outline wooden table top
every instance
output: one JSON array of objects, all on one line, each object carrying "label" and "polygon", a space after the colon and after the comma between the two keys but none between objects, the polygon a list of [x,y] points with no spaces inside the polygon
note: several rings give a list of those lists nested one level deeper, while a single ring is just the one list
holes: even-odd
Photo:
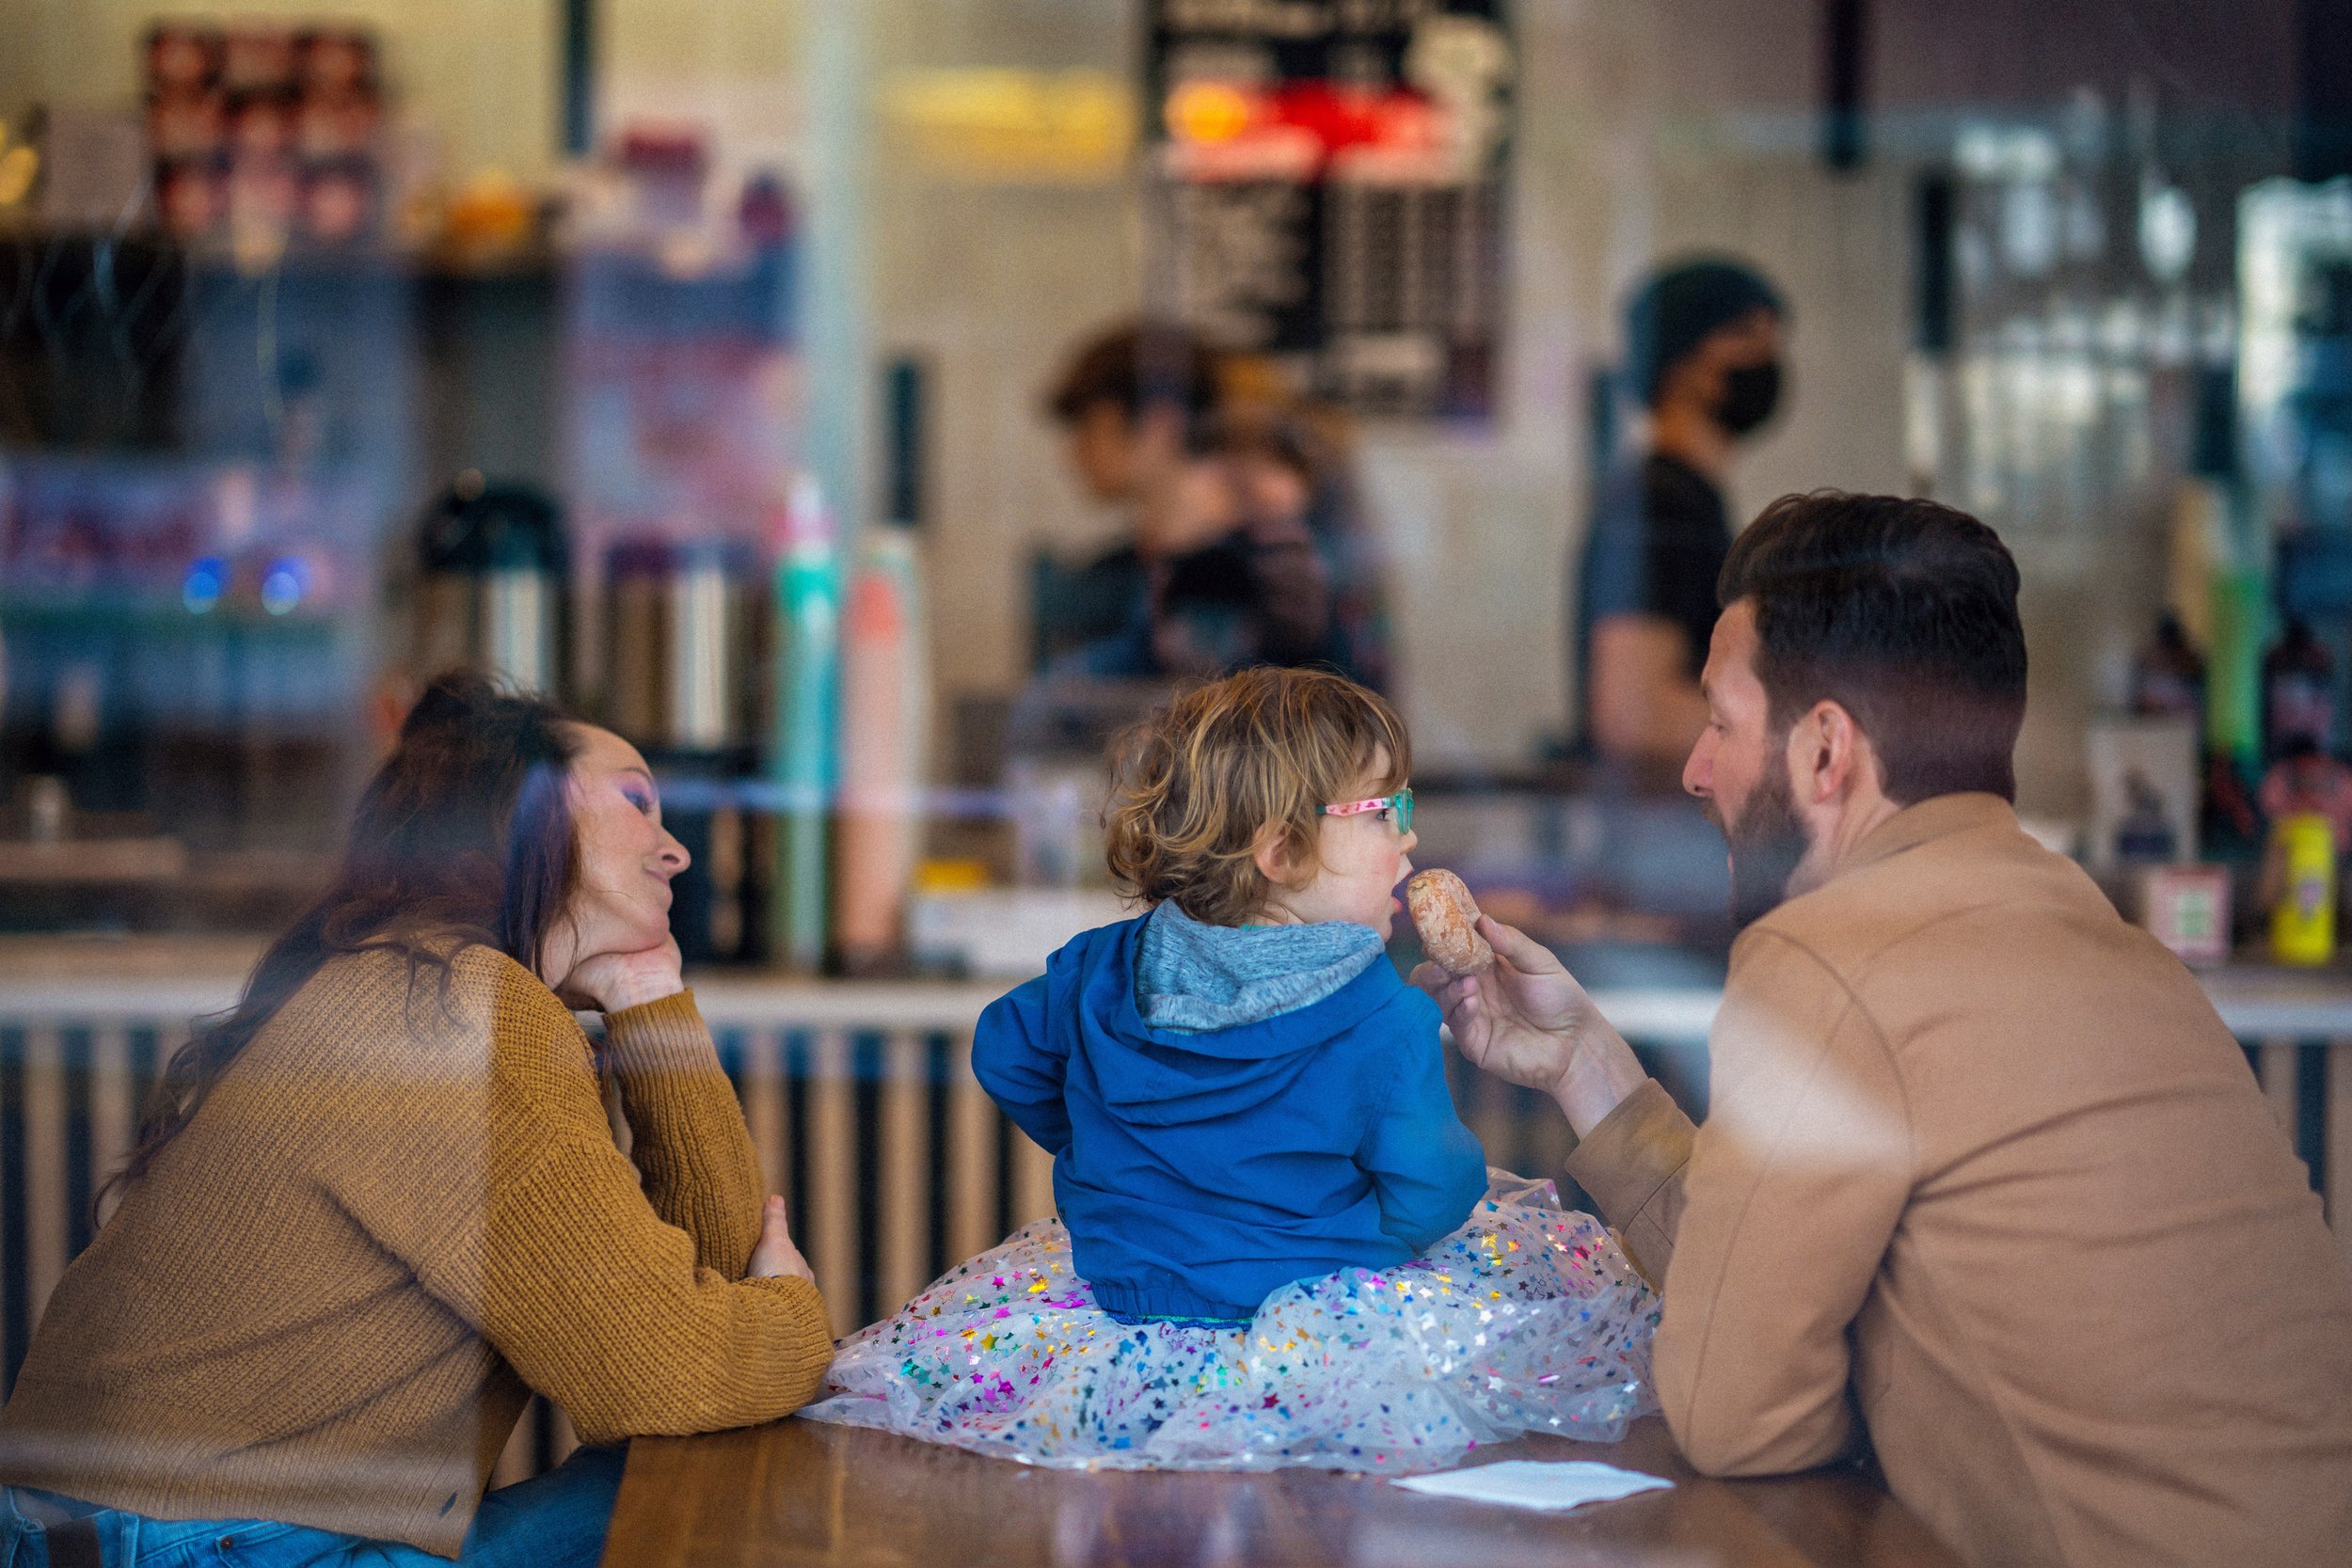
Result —
[{"label": "wooden table top", "polygon": [[1578,1568],[1581,1565],[1671,1568],[1963,1568],[1903,1507],[1858,1474],[1839,1470],[1767,1481],[1720,1481],[1698,1479],[1682,1461],[1659,1418],[1645,1418],[1615,1446],[1534,1436],[1481,1452],[1474,1461],[1588,1458],[1670,1478],[1676,1488],[1555,1514],[1422,1496],[1371,1478],[1299,1468],[1272,1472],[1076,1472],[1041,1469],[872,1431],[793,1420],[692,1438],[639,1439],[632,1445],[603,1560],[607,1568],[767,1568],[787,1565],[1119,1568],[1146,1564],[1190,1568]]}]

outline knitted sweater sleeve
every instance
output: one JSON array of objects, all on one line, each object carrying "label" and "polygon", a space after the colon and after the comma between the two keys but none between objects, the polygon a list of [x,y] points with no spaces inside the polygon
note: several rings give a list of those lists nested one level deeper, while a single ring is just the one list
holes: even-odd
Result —
[{"label": "knitted sweater sleeve", "polygon": [[[485,1069],[469,1115],[453,1101],[449,1107],[479,1128],[479,1165],[433,1174],[456,1202],[401,1204],[394,1222],[371,1228],[410,1265],[422,1286],[476,1328],[529,1386],[561,1405],[589,1443],[644,1434],[684,1434],[757,1423],[787,1414],[815,1395],[833,1353],[826,1307],[815,1285],[797,1278],[739,1278],[748,1245],[722,1272],[704,1261],[714,1246],[734,1253],[742,1223],[730,1211],[756,1201],[756,1179],[739,1167],[712,1174],[699,1167],[691,1131],[719,1119],[714,1093],[659,1083],[665,1075],[652,1035],[680,1047],[691,1003],[678,1001],[662,1021],[622,1018],[622,1070],[652,1125],[654,1184],[694,1233],[664,1218],[612,1140],[584,1037],[564,1005],[517,965],[479,954],[460,962],[459,1004],[468,1035],[486,1029],[485,1056],[463,1050]],[[749,1165],[748,1151],[720,1150],[718,1166]]]},{"label": "knitted sweater sleeve", "polygon": [[550,1148],[538,1164],[493,1200],[490,1224],[493,1250],[483,1303],[481,1330],[528,1385],[563,1407],[587,1443],[610,1442],[635,1435],[693,1433],[755,1424],[787,1415],[815,1396],[833,1354],[825,1306],[815,1285],[792,1277],[731,1280],[694,1263],[692,1244],[682,1231],[661,1224],[640,1196],[632,1212],[620,1190],[630,1182],[627,1164],[608,1140],[601,1150],[582,1143]]},{"label": "knitted sweater sleeve", "polygon": [[606,1016],[608,1051],[632,1137],[630,1158],[643,1175],[645,1196],[660,1219],[685,1231],[694,1243],[696,1265],[739,1278],[758,1240],[764,1188],[755,1153],[740,1108],[690,990]]}]

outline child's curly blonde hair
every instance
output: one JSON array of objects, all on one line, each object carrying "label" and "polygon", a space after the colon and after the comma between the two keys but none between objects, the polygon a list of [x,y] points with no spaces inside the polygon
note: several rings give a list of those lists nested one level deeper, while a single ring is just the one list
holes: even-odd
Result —
[{"label": "child's curly blonde hair", "polygon": [[1262,830],[1271,825],[1281,836],[1283,856],[1294,866],[1316,863],[1321,806],[1344,802],[1377,763],[1386,765],[1370,794],[1391,792],[1410,776],[1410,743],[1401,719],[1382,697],[1334,673],[1301,669],[1254,668],[1184,693],[1115,742],[1111,788],[1104,813],[1107,864],[1119,889],[1153,906],[1169,899],[1195,920],[1220,926],[1240,926],[1264,909],[1271,889],[1252,852]]}]

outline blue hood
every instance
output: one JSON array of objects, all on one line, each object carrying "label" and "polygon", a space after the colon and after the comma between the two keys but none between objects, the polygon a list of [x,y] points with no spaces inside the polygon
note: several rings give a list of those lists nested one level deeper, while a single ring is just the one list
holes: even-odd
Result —
[{"label": "blue hood", "polygon": [[1140,1017],[1152,1027],[1193,1033],[1227,1029],[1263,1022],[1327,998],[1379,958],[1384,945],[1371,927],[1346,922],[1232,927],[1198,922],[1171,901],[1162,903],[1142,922],[1136,942],[1136,989]]},{"label": "blue hood", "polygon": [[1253,1108],[1288,1089],[1304,1061],[1355,1029],[1405,989],[1368,928],[1359,927],[1372,943],[1371,959],[1351,978],[1316,1003],[1234,1026],[1208,1031],[1157,1027],[1144,1021],[1136,993],[1136,965],[1152,916],[1088,933],[1055,957],[1063,975],[1049,974],[1049,993],[1058,990],[1067,1006],[1048,1007],[1048,1028],[1069,1030],[1069,1053],[1086,1061],[1106,1104],[1136,1122],[1168,1126],[1230,1117]]}]

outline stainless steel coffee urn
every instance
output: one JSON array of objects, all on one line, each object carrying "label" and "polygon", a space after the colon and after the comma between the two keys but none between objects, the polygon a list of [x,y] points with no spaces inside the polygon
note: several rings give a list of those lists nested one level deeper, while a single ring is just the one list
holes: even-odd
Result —
[{"label": "stainless steel coffee urn", "polygon": [[756,773],[767,667],[765,597],[756,552],[734,540],[645,538],[618,542],[605,555],[603,716],[612,728],[640,746],[661,779],[665,824],[690,851],[691,864],[672,884],[671,927],[685,958],[694,963],[755,962],[766,957],[766,868],[773,863],[773,816],[744,799],[743,786]]},{"label": "stainless steel coffee urn", "polygon": [[468,471],[429,508],[423,520],[417,627],[418,673],[424,679],[454,666],[471,667],[502,679],[521,692],[561,696],[566,643],[566,545],[560,508],[540,491],[522,484],[487,483],[478,472]]},{"label": "stainless steel coffee urn", "polygon": [[760,732],[765,605],[755,554],[737,542],[635,540],[613,546],[606,561],[606,718],[614,729],[649,752],[722,765],[753,755]]}]

